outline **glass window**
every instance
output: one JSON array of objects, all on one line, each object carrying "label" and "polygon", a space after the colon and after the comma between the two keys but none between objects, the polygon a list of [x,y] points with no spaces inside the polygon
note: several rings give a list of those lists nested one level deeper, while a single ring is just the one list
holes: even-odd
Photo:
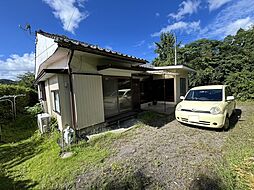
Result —
[{"label": "glass window", "polygon": [[186,92],[186,79],[184,78],[180,78],[180,96],[185,96]]},{"label": "glass window", "polygon": [[129,79],[118,79],[118,92],[119,106],[120,112],[131,110],[132,106],[132,102],[131,89],[131,80]]},{"label": "glass window", "polygon": [[46,97],[45,86],[45,82],[43,82],[45,81],[41,82],[37,85],[39,85],[39,96],[40,100],[46,101]]},{"label": "glass window", "polygon": [[60,114],[60,104],[59,91],[52,91],[53,103],[53,111],[54,111]]},{"label": "glass window", "polygon": [[202,90],[191,90],[187,95],[185,99],[185,100],[196,101],[222,101],[222,89],[206,89]]},{"label": "glass window", "polygon": [[127,111],[132,109],[132,99],[131,84],[131,80],[128,78],[124,78],[108,77],[104,77],[103,82],[103,90],[104,108],[105,116],[107,117],[115,115],[122,112]]},{"label": "glass window", "polygon": [[105,77],[103,81],[103,93],[104,107],[105,117],[114,115],[118,113],[118,98],[117,100],[118,92],[117,79],[115,78]]}]

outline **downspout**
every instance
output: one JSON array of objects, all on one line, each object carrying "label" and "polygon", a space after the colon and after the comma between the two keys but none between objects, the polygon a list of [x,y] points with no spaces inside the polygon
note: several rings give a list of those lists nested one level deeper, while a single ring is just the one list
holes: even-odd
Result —
[{"label": "downspout", "polygon": [[72,71],[71,67],[70,65],[73,57],[74,51],[75,50],[71,49],[70,56],[68,63],[68,73],[70,88],[70,100],[71,114],[72,126],[76,134],[77,126],[76,117],[75,104],[74,97],[73,88]]}]

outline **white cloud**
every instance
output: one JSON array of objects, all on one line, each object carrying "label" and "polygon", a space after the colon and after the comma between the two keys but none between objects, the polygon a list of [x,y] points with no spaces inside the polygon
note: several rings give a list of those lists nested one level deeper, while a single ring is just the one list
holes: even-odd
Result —
[{"label": "white cloud", "polygon": [[160,36],[161,33],[171,32],[177,30],[181,32],[186,32],[184,33],[191,34],[189,33],[194,32],[200,30],[200,21],[187,22],[179,21],[181,22],[177,22],[173,24],[169,25],[164,28],[163,28],[158,32],[155,33],[151,35],[153,37]]},{"label": "white cloud", "polygon": [[192,15],[192,14],[197,12],[198,8],[199,8],[200,2],[199,0],[185,0],[187,1],[183,1],[179,6],[181,8],[179,8],[177,13],[170,13],[169,16],[177,20],[181,20],[184,16],[190,14],[188,15]]},{"label": "white cloud", "polygon": [[209,8],[210,12],[211,11],[215,10],[219,8],[225,4],[233,0],[208,0]]},{"label": "white cloud", "polygon": [[138,42],[132,47],[141,47],[143,44],[144,46],[145,40],[143,40]]},{"label": "white cloud", "polygon": [[156,12],[158,13],[155,13],[155,16],[158,17],[160,16],[160,13]]},{"label": "white cloud", "polygon": [[207,26],[201,30],[199,38],[200,37],[223,39],[225,36],[234,34],[241,28],[246,29],[250,27],[254,22],[254,1],[252,0],[238,0],[236,3],[228,5],[227,7],[220,11],[212,23],[211,23]]},{"label": "white cloud", "polygon": [[151,49],[155,49],[156,47],[155,43],[152,43],[148,45],[148,48]]},{"label": "white cloud", "polygon": [[75,28],[76,30],[79,26],[79,23],[83,20],[87,18],[89,16],[88,12],[81,12],[79,9],[84,7],[84,4],[85,0],[42,0],[46,3],[53,9],[53,13],[56,18],[60,19],[63,25],[63,29],[70,32],[74,34]]},{"label": "white cloud", "polygon": [[222,34],[223,33],[226,35],[235,35],[237,31],[241,28],[247,30],[245,29],[249,29],[254,23],[253,20],[250,19],[250,17],[247,17],[243,19],[239,19],[232,23],[231,23],[222,30]]},{"label": "white cloud", "polygon": [[4,55],[2,54],[0,54],[0,58],[4,57]]},{"label": "white cloud", "polygon": [[24,55],[20,56],[16,54],[9,55],[11,56],[5,60],[1,60],[0,58],[0,69],[1,67],[0,74],[0,79],[2,79],[2,78],[15,80],[17,75],[20,74],[22,74],[29,71],[32,72],[34,72],[34,68],[35,62],[34,63],[35,55],[32,51],[32,53],[25,53]]}]

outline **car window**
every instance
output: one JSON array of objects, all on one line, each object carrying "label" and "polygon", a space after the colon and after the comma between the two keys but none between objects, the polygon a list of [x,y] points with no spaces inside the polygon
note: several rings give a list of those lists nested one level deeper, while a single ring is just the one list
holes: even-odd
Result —
[{"label": "car window", "polygon": [[194,101],[222,101],[222,89],[205,89],[203,90],[190,90],[185,99],[185,100]]}]

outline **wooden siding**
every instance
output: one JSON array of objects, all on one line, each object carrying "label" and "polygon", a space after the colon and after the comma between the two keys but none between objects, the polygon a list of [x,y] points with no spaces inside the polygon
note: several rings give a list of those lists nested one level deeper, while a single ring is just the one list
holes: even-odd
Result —
[{"label": "wooden siding", "polygon": [[80,129],[97,124],[104,122],[104,110],[103,101],[102,82],[102,78],[101,76],[89,75],[84,75],[74,74],[73,77],[73,85],[75,104],[77,125],[78,129]]}]

